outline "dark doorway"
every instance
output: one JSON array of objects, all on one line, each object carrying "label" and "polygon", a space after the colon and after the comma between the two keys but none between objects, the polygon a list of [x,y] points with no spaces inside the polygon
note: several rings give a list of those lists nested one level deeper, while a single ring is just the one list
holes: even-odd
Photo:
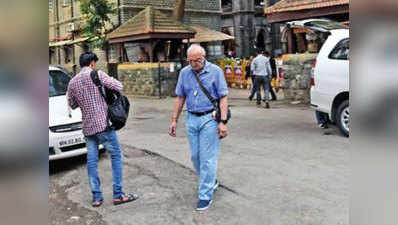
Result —
[{"label": "dark doorway", "polygon": [[257,50],[261,50],[264,51],[265,49],[265,34],[266,36],[264,29],[261,29],[258,34],[257,37],[256,44]]}]

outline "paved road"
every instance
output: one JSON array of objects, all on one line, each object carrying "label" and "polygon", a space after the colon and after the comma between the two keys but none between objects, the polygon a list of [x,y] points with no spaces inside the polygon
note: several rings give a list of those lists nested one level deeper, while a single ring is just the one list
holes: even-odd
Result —
[{"label": "paved road", "polygon": [[[184,127],[184,115],[182,115],[177,132],[177,138],[170,138],[167,133],[173,103],[173,99],[132,98],[133,109],[134,113],[125,129],[119,133],[125,156],[125,188],[136,191],[142,196],[137,202],[116,208],[110,204],[111,192],[110,164],[106,153],[102,156],[100,166],[103,188],[108,201],[102,208],[93,210],[89,205],[90,198],[83,157],[53,164],[51,168],[50,186],[54,204],[50,213],[50,217],[54,224],[87,224],[95,218],[106,224],[251,224],[255,225],[270,224],[274,225],[313,224],[348,224],[348,180],[349,140],[341,136],[335,127],[324,131],[316,127],[314,113],[307,106],[286,104],[281,101],[271,104],[271,109],[256,108],[254,102],[250,102],[246,99],[247,91],[232,90],[230,98],[233,114],[233,118],[229,124],[229,137],[222,141],[220,154],[218,176],[222,185],[216,194],[215,204],[206,213],[198,213],[193,210],[196,202],[196,179],[194,174]],[[65,214],[62,206],[71,208],[71,214]],[[82,215],[73,218],[73,212],[79,213],[82,208]]]}]

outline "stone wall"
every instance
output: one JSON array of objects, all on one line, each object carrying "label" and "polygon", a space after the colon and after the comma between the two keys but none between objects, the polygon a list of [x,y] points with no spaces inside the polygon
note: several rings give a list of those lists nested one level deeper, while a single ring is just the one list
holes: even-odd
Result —
[{"label": "stone wall", "polygon": [[290,101],[294,101],[303,103],[308,104],[310,103],[310,87],[312,63],[316,58],[318,54],[288,54],[282,56],[282,65],[277,66],[283,70],[282,74],[283,78],[280,85],[283,90],[285,100]]},{"label": "stone wall", "polygon": [[[159,64],[157,63],[139,63],[135,64],[118,64],[118,79],[123,83],[124,87],[123,93],[127,94],[136,95],[155,96],[159,96],[159,72],[158,74]],[[170,63],[161,63],[160,66],[161,94],[161,96],[170,96],[174,95],[175,88],[177,81],[178,77],[178,73],[175,67],[173,72],[170,72]]]}]

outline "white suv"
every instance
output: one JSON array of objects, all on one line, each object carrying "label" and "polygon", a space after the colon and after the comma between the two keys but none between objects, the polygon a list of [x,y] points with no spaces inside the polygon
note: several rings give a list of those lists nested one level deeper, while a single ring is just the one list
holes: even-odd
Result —
[{"label": "white suv", "polygon": [[326,113],[328,114],[329,118],[332,122],[336,123],[343,135],[348,136],[349,134],[349,43],[350,41],[348,29],[336,29],[328,31],[329,36],[321,48],[316,60],[313,65],[313,70],[311,82],[311,105],[315,110]]}]

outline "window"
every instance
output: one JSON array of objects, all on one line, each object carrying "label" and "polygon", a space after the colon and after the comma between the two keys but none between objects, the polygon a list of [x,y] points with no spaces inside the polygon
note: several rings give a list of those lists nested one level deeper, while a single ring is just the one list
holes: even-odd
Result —
[{"label": "window", "polygon": [[52,97],[56,96],[65,95],[67,91],[67,89],[69,82],[71,79],[71,77],[61,71],[50,71],[49,74],[49,96]]},{"label": "window", "polygon": [[329,56],[330,59],[344,60],[348,60],[349,58],[349,39],[345,39],[341,41],[340,41],[332,51]]}]

